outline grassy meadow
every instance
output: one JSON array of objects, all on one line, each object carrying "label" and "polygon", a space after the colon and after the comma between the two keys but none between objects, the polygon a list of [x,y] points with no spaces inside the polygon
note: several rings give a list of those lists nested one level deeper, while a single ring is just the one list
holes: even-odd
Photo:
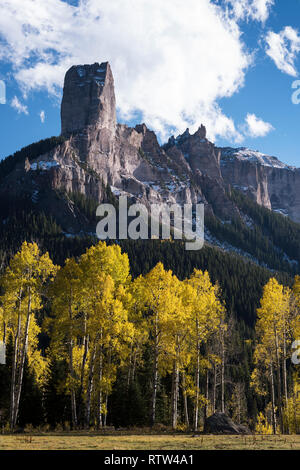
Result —
[{"label": "grassy meadow", "polygon": [[142,434],[129,434],[109,435],[90,433],[76,433],[23,434],[13,435],[0,435],[0,451],[3,450],[300,450],[300,435],[262,435],[240,436],[209,435],[165,434],[150,435]]}]

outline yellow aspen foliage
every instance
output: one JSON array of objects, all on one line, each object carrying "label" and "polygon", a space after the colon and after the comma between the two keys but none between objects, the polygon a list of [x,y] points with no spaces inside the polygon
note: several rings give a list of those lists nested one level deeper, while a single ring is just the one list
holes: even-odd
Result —
[{"label": "yellow aspen foliage", "polygon": [[294,386],[293,391],[284,409],[284,420],[286,428],[289,429],[289,432],[295,434],[300,432],[300,383],[299,378],[295,373],[294,382]]},{"label": "yellow aspen foliage", "polygon": [[110,275],[117,286],[124,284],[130,279],[129,274],[129,261],[127,253],[122,254],[121,249],[118,245],[107,246],[105,242],[99,242],[98,244],[89,248],[80,258],[80,264],[84,270],[85,275],[91,274],[96,272],[103,273]]},{"label": "yellow aspen foliage", "polygon": [[10,423],[12,430],[15,426],[17,421],[23,378],[26,357],[38,380],[42,380],[47,365],[37,348],[37,339],[40,329],[36,321],[35,315],[42,307],[42,296],[45,290],[45,285],[47,281],[51,281],[57,272],[57,268],[52,262],[48,253],[41,254],[36,243],[30,243],[24,242],[19,252],[11,259],[9,264],[2,279],[2,285],[4,293],[1,299],[3,309],[2,318],[2,328],[4,327],[6,331],[6,337],[11,336],[13,344],[13,354],[11,388]]},{"label": "yellow aspen foliage", "polygon": [[188,301],[190,305],[190,317],[189,322],[190,326],[189,337],[189,348],[192,352],[194,372],[192,375],[195,377],[194,386],[194,429],[197,430],[198,426],[198,421],[199,409],[203,402],[203,398],[200,392],[201,358],[201,345],[207,341],[210,337],[222,329],[225,331],[226,327],[224,321],[225,309],[222,303],[219,299],[219,290],[218,285],[214,286],[211,282],[209,275],[207,271],[203,272],[195,269],[192,275],[186,282],[192,289]]},{"label": "yellow aspen foliage", "polygon": [[155,423],[156,409],[156,401],[158,385],[158,374],[164,375],[174,367],[174,373],[178,378],[179,368],[178,358],[179,346],[179,338],[180,336],[178,328],[178,335],[173,335],[177,324],[180,329],[179,322],[183,323],[180,315],[184,315],[184,310],[181,306],[181,288],[179,280],[172,273],[172,271],[166,271],[162,263],[158,263],[144,278],[141,277],[136,286],[139,291],[143,313],[146,319],[150,345],[152,350],[153,366],[153,379],[152,400],[150,418],[151,425]]},{"label": "yellow aspen foliage", "polygon": [[267,419],[263,413],[261,412],[260,412],[257,417],[257,423],[255,429],[255,433],[257,434],[270,435],[273,433],[272,426],[268,423]]},{"label": "yellow aspen foliage", "polygon": [[134,335],[134,326],[128,319],[128,312],[126,308],[127,296],[125,288],[129,281],[129,263],[127,255],[121,253],[120,246],[107,246],[103,241],[94,247],[92,247],[79,259],[79,265],[81,272],[81,281],[80,294],[81,300],[80,309],[83,320],[82,343],[90,354],[83,354],[85,362],[82,366],[83,375],[81,381],[84,387],[85,413],[85,425],[89,426],[92,402],[92,398],[98,409],[99,426],[101,425],[103,401],[110,392],[116,377],[116,365],[120,365],[126,359],[128,352],[128,346]]},{"label": "yellow aspen foliage", "polygon": [[[120,371],[129,392],[131,383],[134,390],[136,370],[145,364],[151,367],[151,398],[150,423],[155,424],[157,396],[162,377],[172,376],[171,395],[167,405],[172,427],[176,429],[182,425],[179,420],[184,415],[186,429],[190,427],[189,407],[193,412],[193,424],[197,430],[200,407],[214,411],[216,399],[209,403],[208,394],[201,393],[200,378],[204,375],[220,373],[222,408],[224,399],[224,335],[226,330],[224,306],[220,299],[219,285],[213,285],[207,272],[195,270],[189,279],[181,281],[160,262],[147,274],[132,281],[129,271],[129,261],[118,245],[108,245],[103,241],[85,251],[78,259],[67,259],[61,268],[54,266],[48,254],[42,255],[37,245],[24,243],[21,250],[12,259],[2,279],[3,294],[0,304],[0,339],[12,338],[13,347],[12,384],[10,421],[12,429],[16,424],[21,391],[25,357],[27,357],[30,370],[34,372],[37,383],[42,387],[46,379],[52,380],[49,364],[53,362],[58,370],[63,370],[62,379],[55,377],[57,391],[70,397],[72,428],[85,425],[105,426],[113,386]],[[52,309],[43,326],[50,339],[50,346],[45,360],[38,347],[38,337],[41,330],[36,315],[43,307],[44,299]],[[216,396],[216,380],[214,380],[214,396]]]},{"label": "yellow aspen foliage", "polygon": [[279,284],[275,278],[271,278],[264,288],[261,304],[257,311],[257,315],[258,319],[256,325],[257,342],[254,354],[254,358],[255,368],[252,374],[252,385],[259,394],[264,395],[267,391],[267,386],[271,389],[272,407],[272,426],[274,434],[277,430],[277,425],[281,432],[285,432],[285,427],[283,412],[284,407],[287,407],[289,395],[287,376],[287,361],[291,356],[291,346],[294,334],[295,318],[294,302],[291,290]]},{"label": "yellow aspen foliage", "polygon": [[69,371],[65,386],[71,397],[72,422],[74,426],[77,426],[76,392],[80,385],[80,374],[76,373],[74,365],[74,350],[77,344],[77,339],[81,333],[82,325],[82,321],[80,313],[81,301],[81,271],[78,265],[74,259],[67,259],[63,268],[59,270],[54,281],[49,290],[49,296],[52,301],[52,318],[43,326],[50,332],[51,340],[51,355],[58,360],[63,360],[67,363]]}]

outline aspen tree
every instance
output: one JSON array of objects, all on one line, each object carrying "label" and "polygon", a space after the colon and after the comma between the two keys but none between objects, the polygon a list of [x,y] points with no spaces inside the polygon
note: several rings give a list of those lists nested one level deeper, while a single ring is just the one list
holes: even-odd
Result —
[{"label": "aspen tree", "polygon": [[143,364],[143,351],[148,339],[147,320],[143,314],[144,310],[144,278],[141,275],[130,284],[125,301],[125,304],[128,311],[129,321],[134,325],[134,332],[131,343],[130,342],[129,361],[127,367],[127,391],[129,390],[129,386],[134,382],[136,370],[138,366]]},{"label": "aspen tree", "polygon": [[272,416],[272,425],[274,434],[277,430],[277,419],[276,412],[278,412],[279,423],[281,432],[284,432],[283,411],[283,393],[285,397],[285,404],[287,404],[288,396],[287,383],[286,362],[291,343],[291,331],[290,327],[292,319],[291,306],[291,291],[279,284],[275,278],[271,278],[264,288],[263,296],[261,300],[261,305],[257,312],[258,319],[256,325],[257,344],[254,355],[255,368],[252,375],[252,383],[258,394],[266,394],[262,384],[265,379],[265,372],[268,376],[271,390]]},{"label": "aspen tree", "polygon": [[194,385],[195,389],[194,408],[194,429],[197,430],[198,426],[200,395],[200,383],[201,361],[201,353],[200,348],[202,343],[205,343],[210,336],[219,330],[224,321],[224,307],[218,298],[218,286],[212,286],[208,272],[204,272],[195,269],[189,280],[187,280],[188,284],[192,286],[193,290],[191,316],[190,320],[192,326],[190,330],[190,346],[193,352],[195,360],[195,380]]},{"label": "aspen tree", "polygon": [[85,402],[84,421],[87,428],[90,423],[93,392],[98,395],[97,414],[98,425],[102,426],[102,415],[106,416],[106,406],[107,398],[116,375],[115,360],[121,360],[125,348],[124,343],[129,342],[133,334],[133,326],[128,320],[128,313],[123,304],[122,286],[129,282],[129,263],[127,255],[121,253],[120,247],[116,245],[107,246],[103,241],[92,247],[80,258],[79,263],[82,275],[81,284],[81,308],[84,318],[87,352],[83,354],[84,361],[83,370],[87,368],[86,375],[83,379],[85,386]]},{"label": "aspen tree", "polygon": [[10,417],[10,425],[12,430],[16,426],[23,380],[25,361],[27,356],[30,364],[32,356],[35,355],[35,363],[42,367],[45,365],[42,359],[37,359],[38,354],[37,347],[37,336],[40,331],[35,319],[34,314],[42,308],[42,296],[44,292],[46,282],[54,276],[57,269],[52,262],[48,253],[42,255],[39,250],[38,246],[34,243],[30,243],[24,242],[20,250],[11,260],[7,268],[3,277],[2,282],[4,293],[2,297],[3,313],[3,317],[7,330],[7,334],[11,334],[13,341],[13,355],[11,384]]},{"label": "aspen tree", "polygon": [[[165,271],[162,263],[158,263],[144,278],[144,287],[143,291],[144,301],[144,309],[147,320],[150,342],[153,353],[152,397],[151,401],[150,420],[151,425],[155,425],[156,411],[156,405],[159,374],[159,370],[166,372],[166,362],[162,360],[162,354],[167,351],[170,346],[168,341],[169,335],[169,329],[174,318],[174,313],[177,307],[177,298],[175,292],[175,286],[174,277],[171,271]],[[173,373],[177,374],[177,370]]]},{"label": "aspen tree", "polygon": [[[171,427],[176,430],[178,418],[178,406],[180,378],[181,376],[185,382],[185,372],[190,360],[190,353],[188,349],[188,337],[190,325],[189,323],[190,317],[190,304],[187,300],[190,296],[191,290],[191,286],[179,281],[176,276],[173,276],[173,281],[171,285],[171,290],[173,301],[169,314],[166,318],[165,329],[165,348],[164,352],[165,358],[165,371],[172,374],[171,410]],[[189,421],[186,402],[185,407],[186,421]]]},{"label": "aspen tree", "polygon": [[52,299],[52,312],[54,317],[51,323],[52,327],[51,336],[52,337],[51,346],[52,351],[55,356],[65,360],[68,365],[69,372],[67,388],[70,392],[71,402],[72,425],[75,429],[78,424],[76,397],[76,391],[79,386],[79,378],[74,369],[74,349],[77,343],[77,339],[81,331],[80,311],[81,299],[81,272],[79,267],[74,259],[67,259],[64,267],[59,270],[53,283],[50,290],[50,295]]}]

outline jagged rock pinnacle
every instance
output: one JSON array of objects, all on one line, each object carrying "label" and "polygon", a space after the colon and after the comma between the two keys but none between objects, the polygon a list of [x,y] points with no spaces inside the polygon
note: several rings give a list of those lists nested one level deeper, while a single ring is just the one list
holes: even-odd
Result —
[{"label": "jagged rock pinnacle", "polygon": [[205,139],[206,137],[206,128],[202,123],[201,125],[198,129],[195,134],[196,135],[201,139]]},{"label": "jagged rock pinnacle", "polygon": [[88,126],[93,126],[99,129],[108,129],[110,132],[115,133],[116,125],[116,106],[113,77],[109,63],[105,62],[100,64],[72,66],[67,72],[65,78],[61,111],[61,131],[63,135],[75,132]]}]

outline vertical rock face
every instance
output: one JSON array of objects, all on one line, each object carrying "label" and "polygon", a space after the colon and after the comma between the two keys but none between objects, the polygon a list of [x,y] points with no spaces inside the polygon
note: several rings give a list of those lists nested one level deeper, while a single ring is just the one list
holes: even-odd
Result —
[{"label": "vertical rock face", "polygon": [[220,163],[220,153],[213,144],[206,137],[206,128],[202,124],[195,133],[191,135],[188,128],[183,134],[178,136],[176,139],[172,138],[169,139],[168,147],[176,146],[182,153],[193,172],[200,171],[204,174],[214,178],[221,178]]},{"label": "vertical rock face", "polygon": [[105,62],[100,64],[74,66],[70,68],[66,74],[65,78],[61,111],[61,129],[63,136],[76,132],[89,126],[92,126],[98,129],[107,129],[114,135],[116,128],[116,106],[113,77],[109,63]]},{"label": "vertical rock face", "polygon": [[300,222],[300,170],[280,162],[276,157],[270,156],[245,148],[223,148],[221,151],[221,170],[224,181],[253,199],[259,204],[275,211],[289,217],[296,222]]}]

